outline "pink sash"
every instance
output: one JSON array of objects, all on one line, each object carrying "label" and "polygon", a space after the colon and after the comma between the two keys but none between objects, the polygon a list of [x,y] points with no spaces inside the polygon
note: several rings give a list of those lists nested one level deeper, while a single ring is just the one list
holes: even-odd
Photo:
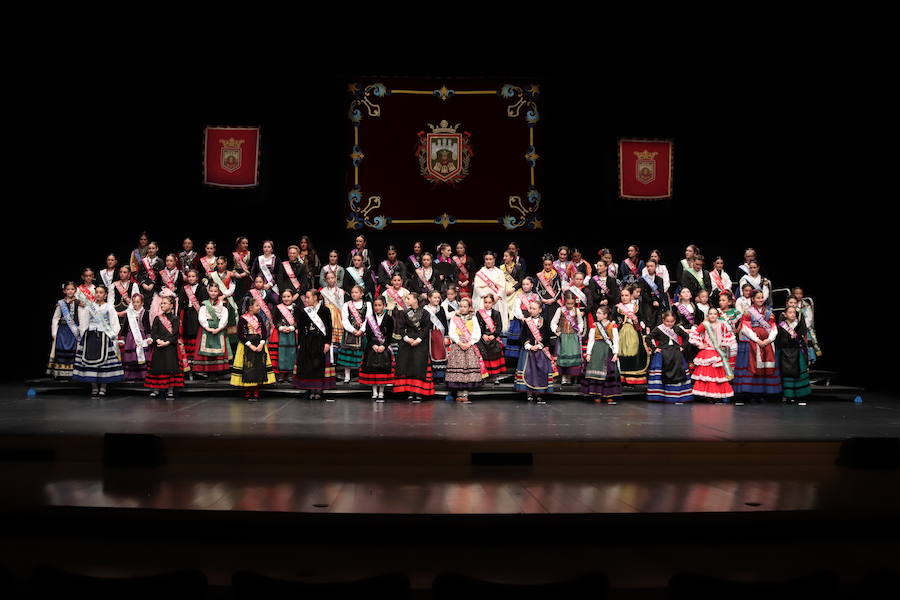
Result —
[{"label": "pink sash", "polygon": [[[480,271],[476,273],[477,277],[487,284],[494,294],[498,294],[499,288],[495,282],[494,282]],[[497,299],[500,300],[500,298]]]},{"label": "pink sash", "polygon": [[[381,264],[382,266],[385,270],[386,274],[390,276],[390,278],[392,278],[394,273],[393,274],[393,269],[391,264],[388,260],[384,260]],[[396,266],[397,263],[396,262],[394,266]]]},{"label": "pink sash", "polygon": [[257,317],[249,313],[245,313],[242,317],[248,324],[250,333],[261,333],[259,321]]},{"label": "pink sash", "polygon": [[490,334],[495,334],[496,326],[492,318],[492,314],[485,309],[480,309],[478,312],[480,313],[486,325],[489,330]]},{"label": "pink sash", "polygon": [[152,266],[152,264],[148,256],[142,259],[142,263],[152,282],[156,280],[156,273]]},{"label": "pink sash", "polygon": [[[533,318],[526,318],[525,323],[529,328],[534,338],[536,343],[542,343],[543,339],[539,329]],[[555,369],[555,361],[548,348],[545,345],[542,349],[543,352],[551,362]]]},{"label": "pink sash", "polygon": [[239,252],[235,251],[233,255],[235,261],[235,265],[241,268],[244,272],[249,272],[249,268],[244,257]]},{"label": "pink sash", "polygon": [[282,261],[282,265],[288,276],[295,290],[299,293],[300,288],[300,284],[292,267],[290,261]]},{"label": "pink sash", "polygon": [[215,261],[216,261],[215,257],[211,259],[205,256],[200,259],[200,263],[206,272],[208,274],[212,273],[215,268]]},{"label": "pink sash", "polygon": [[791,337],[795,341],[798,337],[798,335],[794,329],[788,325],[787,320],[780,322],[780,327],[786,331]]},{"label": "pink sash", "polygon": [[[385,338],[383,333],[381,330],[374,313],[369,313],[366,318],[368,324],[371,331],[379,345],[385,345]],[[387,351],[390,351],[389,347]]]},{"label": "pink sash", "polygon": [[608,287],[605,281],[601,279],[599,275],[595,275],[593,278],[596,283],[597,283],[601,290],[604,295],[608,294]]},{"label": "pink sash", "polygon": [[353,317],[356,323],[356,329],[361,329],[364,323],[363,319],[358,310],[355,306],[352,300],[348,302],[348,310]]},{"label": "pink sash", "polygon": [[638,268],[630,258],[626,258],[624,262],[628,269],[635,275],[639,274],[638,273]]},{"label": "pink sash", "polygon": [[681,346],[681,343],[673,329],[669,328],[664,325],[659,325],[658,327],[660,331],[667,335],[674,344]]},{"label": "pink sash", "polygon": [[765,315],[759,312],[754,306],[750,306],[748,313],[754,318],[752,319],[758,322],[758,325],[753,325],[761,327],[768,332],[771,330],[771,326],[768,321]]},{"label": "pink sash", "polygon": [[467,268],[459,256],[453,256],[452,258],[454,262],[457,266],[460,272],[460,281],[468,281],[469,277]]},{"label": "pink sash", "polygon": [[162,323],[166,330],[171,334],[173,331],[173,326],[171,321],[166,314],[162,313],[157,317]]},{"label": "pink sash", "polygon": [[454,315],[452,320],[460,335],[461,342],[465,344],[470,344],[477,358],[482,376],[487,375],[487,369],[480,351],[477,345],[473,344],[470,333],[463,319],[459,315]]},{"label": "pink sash", "polygon": [[526,293],[528,294],[523,293],[521,299],[521,303],[520,307],[524,316],[528,314],[529,310],[529,305],[531,300],[535,300],[540,301],[539,296],[533,292]]},{"label": "pink sash", "polygon": [[626,318],[630,320],[633,324],[638,325],[638,319],[634,311],[631,307],[626,305],[620,302],[617,306],[622,312]]},{"label": "pink sash", "polygon": [[165,270],[159,271],[163,282],[167,288],[173,291],[176,289],[175,282],[174,283],[175,277],[168,275],[167,270],[163,269]]},{"label": "pink sash", "polygon": [[293,314],[286,305],[282,303],[277,305],[280,312],[290,326],[295,326],[295,318]]},{"label": "pink sash", "polygon": [[261,292],[257,288],[252,288],[250,291],[252,297],[258,301],[260,305],[261,310],[265,313],[270,323],[273,323],[272,316],[271,312]]},{"label": "pink sash", "polygon": [[548,280],[544,274],[544,270],[538,273],[537,277],[539,281],[544,288],[547,292],[549,294],[555,297],[556,293],[552,288],[550,281],[553,280]]},{"label": "pink sash", "polygon": [[396,289],[392,287],[388,287],[385,292],[391,296],[391,297],[401,309],[406,308],[405,302]]},{"label": "pink sash", "polygon": [[131,299],[128,288],[130,282],[124,284],[124,289],[122,288],[122,284],[121,280],[114,282],[114,285],[119,292],[122,298],[123,302],[127,305],[131,303]]},{"label": "pink sash", "polygon": [[188,297],[189,303],[196,311],[200,312],[200,304],[197,298],[195,292],[191,288],[191,284],[186,284],[183,288],[187,297]]},{"label": "pink sash", "polygon": [[722,279],[716,269],[710,270],[710,275],[713,281],[714,286],[718,289],[724,291],[725,289]]},{"label": "pink sash", "polygon": [[425,286],[428,291],[433,290],[433,285],[425,278],[424,273],[424,268],[420,268],[415,270],[419,278]]}]

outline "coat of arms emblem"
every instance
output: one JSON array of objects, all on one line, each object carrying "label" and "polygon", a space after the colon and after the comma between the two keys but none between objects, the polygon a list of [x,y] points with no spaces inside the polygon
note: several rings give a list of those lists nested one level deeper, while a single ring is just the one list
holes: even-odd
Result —
[{"label": "coat of arms emblem", "polygon": [[421,174],[429,183],[457,183],[461,181],[468,175],[470,159],[473,154],[469,142],[470,132],[458,132],[459,122],[451,128],[446,120],[442,120],[438,127],[428,124],[432,131],[427,134],[423,131],[418,132],[419,141],[417,152]]},{"label": "coat of arms emblem", "polygon": [[220,152],[220,164],[221,168],[230,173],[235,171],[241,167],[241,146],[245,140],[243,139],[238,140],[232,137],[228,139],[219,140],[222,145]]},{"label": "coat of arms emblem", "polygon": [[656,178],[656,162],[655,157],[660,153],[644,150],[639,152],[635,151],[634,153],[637,158],[635,165],[636,173],[636,178],[640,183],[647,184],[653,182]]}]

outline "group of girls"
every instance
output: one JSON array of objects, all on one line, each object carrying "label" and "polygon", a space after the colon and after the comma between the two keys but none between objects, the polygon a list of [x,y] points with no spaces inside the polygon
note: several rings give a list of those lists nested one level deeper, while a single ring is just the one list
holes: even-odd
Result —
[{"label": "group of girls", "polygon": [[450,398],[469,404],[471,390],[510,379],[528,400],[544,404],[556,385],[578,385],[582,395],[615,405],[624,385],[647,385],[647,400],[681,404],[696,399],[726,403],[738,392],[754,402],[777,394],[789,402],[809,395],[809,366],[820,355],[810,301],[796,287],[778,321],[772,307],[771,283],[760,272],[754,249],[748,249],[733,279],[718,256],[708,271],[698,248],[691,244],[671,274],[655,249],[644,261],[637,246],[628,246],[626,259],[617,264],[605,247],[592,265],[575,249],[560,247],[555,255],[543,255],[541,269],[531,276],[515,242],[506,248],[499,263],[494,252],[485,252],[478,263],[468,254],[464,243],[438,245],[433,255],[416,242],[405,259],[393,245],[376,265],[363,236],[357,237],[344,265],[334,249],[322,263],[307,236],[286,249],[287,260],[280,260],[267,239],[254,255],[246,237],[237,238],[230,256],[220,255],[214,242],[205,243],[202,256],[186,238],[180,252],[161,256],[157,245],[143,233],[125,265],[110,253],[96,283],[93,269],[84,268],[79,283],[66,282],[51,321],[53,341],[48,371],[53,377],[91,383],[93,396],[105,396],[109,382],[142,380],[153,396],[175,396],[186,380],[228,378],[253,401],[264,384],[289,383],[317,400],[340,379],[371,386],[373,400],[383,403],[387,389],[416,403],[435,394],[435,384],[445,383]]}]

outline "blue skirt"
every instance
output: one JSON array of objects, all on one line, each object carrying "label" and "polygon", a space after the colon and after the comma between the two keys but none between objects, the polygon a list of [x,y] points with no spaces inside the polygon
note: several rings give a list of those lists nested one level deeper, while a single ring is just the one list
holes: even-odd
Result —
[{"label": "blue skirt", "polygon": [[553,379],[556,375],[553,364],[543,351],[531,351],[523,349],[517,364],[514,387],[515,391],[535,393],[553,393]]},{"label": "blue skirt", "polygon": [[125,378],[122,362],[116,352],[116,342],[100,331],[87,331],[79,343],[76,353],[72,381],[104,384],[121,381]]},{"label": "blue skirt", "polygon": [[663,367],[663,358],[661,352],[654,352],[650,362],[647,387],[647,400],[652,402],[681,403],[693,401],[693,385],[686,359],[681,358],[685,375],[684,381],[676,383],[664,383],[662,375]]},{"label": "blue skirt", "polygon": [[754,376],[749,373],[750,355],[750,341],[739,341],[734,371],[734,377],[731,383],[735,394],[745,393],[758,395],[763,394],[779,395],[782,391],[782,386],[778,361],[776,356],[774,374],[767,376]]},{"label": "blue skirt", "polygon": [[516,363],[522,351],[521,341],[522,331],[522,322],[518,319],[513,318],[510,321],[508,330],[505,339],[505,354],[508,364]]},{"label": "blue skirt", "polygon": [[55,341],[54,356],[48,363],[47,374],[55,378],[61,378],[65,379],[71,377],[75,360],[78,340],[69,328],[67,324],[59,326]]}]

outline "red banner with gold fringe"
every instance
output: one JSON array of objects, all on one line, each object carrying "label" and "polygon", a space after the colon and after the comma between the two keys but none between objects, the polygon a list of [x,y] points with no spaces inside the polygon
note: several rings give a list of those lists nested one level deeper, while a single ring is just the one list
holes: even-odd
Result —
[{"label": "red banner with gold fringe", "polygon": [[250,188],[258,186],[259,164],[259,151],[260,131],[259,127],[213,127],[209,126],[204,129],[203,184],[227,188]]},{"label": "red banner with gold fringe", "polygon": [[618,148],[619,168],[619,196],[624,199],[649,200],[667,199],[672,197],[673,155],[673,140],[656,140],[620,139]]}]

